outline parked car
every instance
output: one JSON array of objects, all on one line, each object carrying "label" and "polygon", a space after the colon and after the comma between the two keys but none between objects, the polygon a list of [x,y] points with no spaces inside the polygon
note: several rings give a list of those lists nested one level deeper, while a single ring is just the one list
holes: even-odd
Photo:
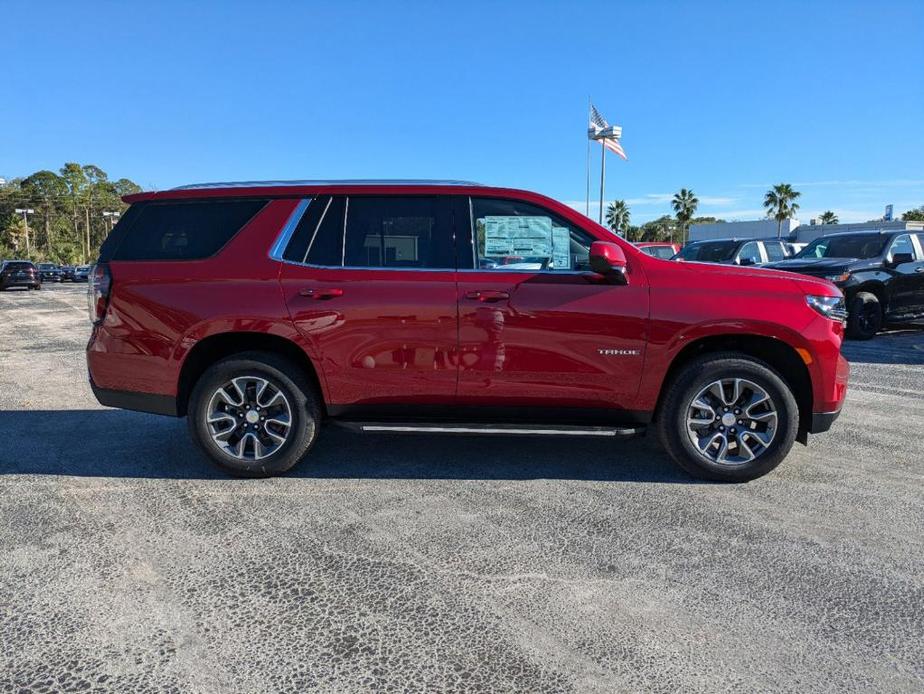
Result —
[{"label": "parked car", "polygon": [[636,242],[635,245],[641,250],[651,256],[663,259],[670,259],[680,252],[681,248],[680,244],[664,242]]},{"label": "parked car", "polygon": [[[828,429],[839,413],[847,387],[848,365],[840,353],[845,312],[841,292],[828,281],[753,268],[660,262],[561,203],[535,193],[452,182],[297,182],[202,185],[124,197],[131,205],[103,244],[87,290],[93,330],[86,353],[94,395],[104,405],[187,417],[192,438],[211,459],[236,475],[265,476],[284,472],[306,457],[326,421],[364,432],[477,433],[619,438],[638,435],[653,424],[666,451],[689,473],[712,479],[741,482],[767,473],[782,461],[795,441]],[[510,257],[540,265],[526,270],[503,264]]]},{"label": "parked car", "polygon": [[845,295],[848,309],[847,336],[857,339],[870,339],[887,323],[902,323],[924,319],[924,232],[892,230],[880,232],[848,232],[824,236],[814,240],[793,258],[768,267],[826,279],[837,285]]},{"label": "parked car", "polygon": [[5,260],[0,267],[0,290],[4,290],[16,286],[29,288],[37,290],[41,288],[42,282],[40,272],[32,262],[25,260]]},{"label": "parked car", "polygon": [[88,281],[90,272],[92,268],[90,265],[83,265],[75,267],[73,274],[73,282],[84,282]]},{"label": "parked car", "polygon": [[762,265],[789,257],[790,253],[785,242],[778,238],[759,239],[745,238],[730,238],[726,239],[707,240],[688,243],[673,259],[677,260],[740,265]]},{"label": "parked car", "polygon": [[62,274],[60,268],[53,263],[38,263],[37,266],[42,282],[62,282]]},{"label": "parked car", "polygon": [[74,281],[74,272],[75,266],[71,265],[63,265],[59,267],[62,281]]}]

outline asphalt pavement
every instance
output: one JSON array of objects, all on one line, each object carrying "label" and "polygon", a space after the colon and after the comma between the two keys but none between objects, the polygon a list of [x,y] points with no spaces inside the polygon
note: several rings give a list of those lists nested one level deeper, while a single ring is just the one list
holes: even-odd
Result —
[{"label": "asphalt pavement", "polygon": [[327,427],[311,457],[287,477],[267,480],[233,480],[214,470],[193,448],[182,420],[101,408],[88,388],[83,350],[89,334],[84,284],[0,294],[0,691],[231,692],[476,691],[505,692],[923,691],[924,667],[924,331],[896,331],[844,347],[852,366],[852,384],[842,416],[828,434],[812,437],[769,476],[743,486],[696,482],[674,467],[650,437],[630,442],[362,435]]}]

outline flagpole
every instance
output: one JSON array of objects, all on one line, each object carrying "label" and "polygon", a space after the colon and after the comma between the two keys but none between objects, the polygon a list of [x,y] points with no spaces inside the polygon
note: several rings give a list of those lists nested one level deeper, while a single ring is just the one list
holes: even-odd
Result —
[{"label": "flagpole", "polygon": [[606,150],[604,140],[601,138],[601,169],[600,190],[599,213],[599,224],[603,226],[603,216],[605,187],[605,154]]},{"label": "flagpole", "polygon": [[[591,140],[588,133],[587,142],[587,148],[585,161],[586,167],[586,185],[585,208],[585,215],[589,218],[589,205],[590,183],[590,161],[589,161],[591,150]],[[592,104],[589,96],[588,99],[588,130],[589,128],[591,113],[590,109]]]}]

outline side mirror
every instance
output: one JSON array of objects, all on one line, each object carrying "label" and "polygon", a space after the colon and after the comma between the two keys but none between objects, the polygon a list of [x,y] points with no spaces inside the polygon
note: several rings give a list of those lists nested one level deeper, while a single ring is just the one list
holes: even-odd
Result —
[{"label": "side mirror", "polygon": [[914,262],[913,254],[909,253],[895,253],[892,257],[891,264],[894,268],[902,264]]},{"label": "side mirror", "polygon": [[741,266],[751,266],[755,265],[754,259],[750,257],[743,257],[738,260],[738,264]]},{"label": "side mirror", "polygon": [[589,256],[590,267],[593,271],[618,284],[628,284],[626,273],[627,263],[625,255],[621,247],[616,243],[600,241],[594,241],[591,246]]}]

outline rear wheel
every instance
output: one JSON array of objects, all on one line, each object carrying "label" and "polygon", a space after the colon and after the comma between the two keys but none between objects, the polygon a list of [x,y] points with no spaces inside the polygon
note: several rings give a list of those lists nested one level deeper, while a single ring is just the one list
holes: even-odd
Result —
[{"label": "rear wheel", "polygon": [[264,477],[280,474],[290,469],[304,457],[316,440],[320,422],[320,410],[318,397],[302,370],[286,359],[267,352],[245,352],[219,361],[207,370],[197,382],[189,399],[188,422],[192,437],[209,458],[231,474],[248,477]]},{"label": "rear wheel", "polygon": [[875,336],[882,327],[883,323],[883,313],[882,306],[877,296],[869,292],[858,292],[851,302],[848,314],[846,333],[848,337],[860,340],[868,340]]},{"label": "rear wheel", "polygon": [[681,468],[698,477],[720,481],[740,482],[755,479],[774,469],[786,456],[792,447],[798,428],[798,406],[791,390],[778,374],[765,363],[742,354],[720,353],[705,356],[690,362],[668,387],[660,410],[657,428],[662,445]]}]

